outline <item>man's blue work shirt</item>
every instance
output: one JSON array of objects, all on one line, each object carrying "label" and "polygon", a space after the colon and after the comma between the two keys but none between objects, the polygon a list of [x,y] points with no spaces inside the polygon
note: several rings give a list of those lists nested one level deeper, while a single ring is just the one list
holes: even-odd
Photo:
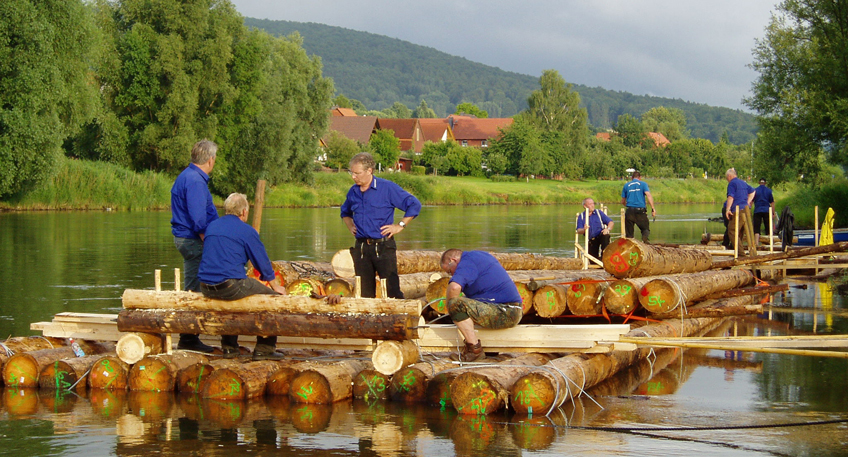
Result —
[{"label": "man's blue work shirt", "polygon": [[394,213],[396,208],[405,212],[404,217],[415,217],[419,215],[422,206],[418,199],[395,183],[381,178],[373,177],[368,190],[364,192],[355,183],[348,191],[345,202],[341,205],[341,217],[352,217],[356,228],[356,238],[367,238],[378,239],[383,238],[380,227],[394,223]]},{"label": "man's blue work shirt", "polygon": [[273,267],[257,231],[234,215],[226,215],[211,223],[207,226],[204,242],[202,259],[199,268],[198,277],[202,283],[215,285],[230,279],[246,279],[245,266],[249,259],[255,268],[261,273],[260,279],[264,281],[272,281],[275,277]]},{"label": "man's blue work shirt", "polygon": [[744,181],[736,177],[729,182],[727,188],[727,197],[733,197],[731,213],[735,213],[737,205],[741,209],[748,207],[748,195],[754,192],[754,189]]},{"label": "man's blue work shirt", "polygon": [[628,183],[624,185],[622,192],[622,198],[626,198],[626,206],[636,208],[646,208],[645,192],[650,192],[647,184],[637,179],[633,179]]},{"label": "man's blue work shirt", "polygon": [[772,190],[764,185],[759,185],[755,190],[755,196],[753,202],[755,208],[753,213],[769,213],[770,204],[774,202]]},{"label": "man's blue work shirt", "polygon": [[514,282],[494,256],[486,252],[480,251],[464,251],[453,275],[449,281],[460,285],[465,296],[474,300],[498,303],[517,303],[522,301]]},{"label": "man's blue work shirt", "polygon": [[204,233],[211,222],[219,218],[208,188],[209,176],[193,163],[180,173],[171,190],[172,233],[175,237],[199,239],[199,235]]},{"label": "man's blue work shirt", "polygon": [[[593,213],[589,215],[589,238],[591,239],[599,236],[605,227],[612,221],[606,214],[596,208]],[[577,222],[577,229],[584,228],[584,221],[585,211],[579,215]]]}]

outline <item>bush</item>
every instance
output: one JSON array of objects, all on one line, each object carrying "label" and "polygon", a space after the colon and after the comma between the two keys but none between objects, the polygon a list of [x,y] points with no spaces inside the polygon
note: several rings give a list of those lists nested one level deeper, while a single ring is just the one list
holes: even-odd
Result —
[{"label": "bush", "polygon": [[489,177],[494,182],[516,182],[517,180],[518,179],[514,176],[510,175],[500,175],[496,174]]},{"label": "bush", "polygon": [[416,175],[420,175],[422,176],[426,174],[426,168],[423,166],[412,166],[411,171],[412,174]]}]

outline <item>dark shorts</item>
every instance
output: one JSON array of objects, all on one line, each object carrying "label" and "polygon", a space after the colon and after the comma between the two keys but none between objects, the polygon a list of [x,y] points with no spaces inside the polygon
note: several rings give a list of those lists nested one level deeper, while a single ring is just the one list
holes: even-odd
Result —
[{"label": "dark shorts", "polygon": [[451,317],[454,322],[460,322],[470,318],[481,327],[489,329],[502,329],[516,326],[523,316],[523,308],[521,303],[506,303],[500,304],[496,303],[484,302],[464,297],[456,297],[449,300],[447,306],[448,311]]}]

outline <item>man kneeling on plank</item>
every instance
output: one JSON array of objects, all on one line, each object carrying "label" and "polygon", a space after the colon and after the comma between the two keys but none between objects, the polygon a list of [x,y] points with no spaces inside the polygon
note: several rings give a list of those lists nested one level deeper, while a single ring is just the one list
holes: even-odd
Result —
[{"label": "man kneeling on plank", "polygon": [[457,354],[450,356],[455,360],[470,362],[485,358],[485,353],[474,329],[474,324],[490,329],[502,329],[516,326],[523,316],[522,301],[514,282],[493,255],[482,251],[464,251],[457,249],[449,249],[441,255],[441,269],[452,275],[447,289],[446,296],[448,313],[464,337],[465,347]]},{"label": "man kneeling on plank", "polygon": [[[198,275],[201,282],[200,288],[203,295],[212,299],[235,300],[257,294],[279,295],[287,293],[285,288],[270,283],[275,277],[275,272],[257,231],[247,223],[249,205],[245,194],[234,193],[229,195],[224,204],[226,215],[210,223],[206,231],[202,258]],[[253,354],[253,360],[272,360],[283,359],[282,355],[275,352],[277,336],[264,337],[259,335]],[[238,335],[223,335],[221,341],[224,358],[235,358],[238,354]],[[252,263],[255,269],[260,272],[260,278],[265,284],[246,276],[245,265],[249,259]]]}]

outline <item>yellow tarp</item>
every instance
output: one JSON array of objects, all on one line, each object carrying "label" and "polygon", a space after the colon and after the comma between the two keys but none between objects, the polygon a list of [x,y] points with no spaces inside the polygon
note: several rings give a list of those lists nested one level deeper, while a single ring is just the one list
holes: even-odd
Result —
[{"label": "yellow tarp", "polygon": [[828,208],[823,224],[821,232],[821,236],[819,242],[819,246],[832,244],[834,243],[833,230],[835,219],[835,213],[832,208]]}]

